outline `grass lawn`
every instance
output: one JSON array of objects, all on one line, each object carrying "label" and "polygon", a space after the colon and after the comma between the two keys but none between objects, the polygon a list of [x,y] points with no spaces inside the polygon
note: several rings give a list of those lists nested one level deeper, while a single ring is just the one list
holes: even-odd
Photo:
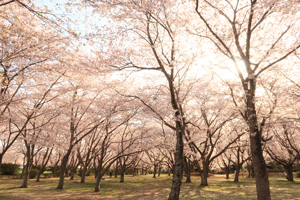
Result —
[{"label": "grass lawn", "polygon": [[[83,184],[80,183],[80,178],[76,177],[73,181],[66,178],[64,189],[60,190],[55,189],[58,182],[58,178],[51,178],[43,179],[38,183],[33,179],[29,181],[29,188],[19,188],[22,182],[22,179],[16,179],[8,178],[4,176],[0,176],[0,199],[11,200],[19,199],[30,200],[35,200],[39,199],[48,200],[56,199],[59,200],[63,199],[68,200],[93,199],[118,200],[116,199],[149,200],[154,200],[167,199],[170,190],[171,178],[165,175],[152,180],[151,175],[140,175],[135,177],[127,176],[124,183],[119,183],[119,178],[113,178],[112,180],[102,181],[100,192],[98,193],[93,192],[95,183],[95,180],[88,180]],[[256,199],[256,195],[254,179],[244,178],[240,178],[240,183],[234,183],[232,178],[226,180],[224,175],[215,175],[209,178],[209,187],[199,187],[200,183],[200,177],[192,177],[193,183],[183,183],[181,191],[181,199],[214,199],[231,200]],[[296,178],[294,183],[287,182],[284,177],[271,177],[270,180],[272,199],[300,199],[300,179]]]}]

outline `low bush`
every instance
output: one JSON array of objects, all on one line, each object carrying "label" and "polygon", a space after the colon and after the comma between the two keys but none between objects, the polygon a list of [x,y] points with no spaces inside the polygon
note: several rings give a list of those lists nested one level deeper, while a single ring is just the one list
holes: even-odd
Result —
[{"label": "low bush", "polygon": [[29,174],[29,178],[32,179],[36,177],[39,171],[40,170],[34,168],[32,169],[31,169]]},{"label": "low bush", "polygon": [[12,175],[16,174],[16,173],[18,169],[18,165],[16,164],[8,163],[4,163],[0,165],[0,169],[2,174],[7,175]]}]

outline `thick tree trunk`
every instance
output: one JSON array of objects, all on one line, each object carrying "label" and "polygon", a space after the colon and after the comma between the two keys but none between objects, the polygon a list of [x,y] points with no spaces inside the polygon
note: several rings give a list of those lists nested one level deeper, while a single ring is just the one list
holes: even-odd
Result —
[{"label": "thick tree trunk", "polygon": [[180,193],[181,181],[183,173],[183,135],[185,130],[182,126],[179,121],[176,121],[176,146],[175,159],[175,163],[173,177],[171,189],[168,200],[178,200],[179,198]]},{"label": "thick tree trunk", "polygon": [[208,182],[207,178],[208,179],[209,166],[210,165],[204,162],[203,163],[203,170],[201,174],[201,182],[200,186],[208,186]]},{"label": "thick tree trunk", "polygon": [[292,164],[288,164],[284,166],[285,172],[286,172],[286,176],[287,180],[293,182],[294,181],[293,176],[293,171]]},{"label": "thick tree trunk", "polygon": [[70,153],[71,153],[71,149],[69,149],[67,153],[63,158],[61,163],[60,176],[58,185],[56,189],[63,189],[64,183],[65,174],[66,168]]},{"label": "thick tree trunk", "polygon": [[269,200],[271,199],[269,182],[268,173],[265,161],[263,155],[262,143],[261,138],[262,140],[262,135],[263,127],[258,128],[258,124],[256,112],[255,101],[255,96],[256,82],[255,78],[249,79],[249,89],[245,90],[247,101],[247,116],[250,135],[250,146],[252,157],[253,165],[255,176],[256,183],[257,199],[260,200]]}]

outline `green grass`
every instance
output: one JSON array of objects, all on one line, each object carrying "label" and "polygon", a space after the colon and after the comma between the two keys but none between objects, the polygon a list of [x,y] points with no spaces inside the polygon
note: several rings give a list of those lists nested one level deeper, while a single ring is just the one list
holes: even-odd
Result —
[{"label": "green grass", "polygon": [[[98,193],[93,192],[95,184],[95,180],[86,180],[86,183],[81,184],[79,176],[72,180],[66,179],[64,189],[60,190],[55,189],[58,182],[58,178],[52,178],[42,179],[38,183],[33,179],[29,181],[29,188],[19,188],[22,182],[22,179],[12,179],[0,177],[0,199],[5,199],[9,200],[18,199],[30,200],[45,199],[83,200],[90,199],[104,199],[143,200],[154,200],[167,199],[170,190],[171,178],[165,175],[155,179],[151,179],[151,175],[140,175],[135,177],[127,176],[124,183],[119,183],[118,177],[108,181],[102,181],[100,192]],[[227,181],[224,175],[216,175],[209,178],[209,186],[205,187],[200,187],[200,177],[192,177],[193,183],[182,183],[181,192],[181,199],[189,200],[190,199],[214,199],[231,200],[256,199],[256,192],[254,179],[244,178],[240,178],[240,183],[234,183],[232,177]],[[284,177],[271,177],[270,180],[272,199],[300,199],[300,179],[296,178],[294,183],[287,182]]]}]

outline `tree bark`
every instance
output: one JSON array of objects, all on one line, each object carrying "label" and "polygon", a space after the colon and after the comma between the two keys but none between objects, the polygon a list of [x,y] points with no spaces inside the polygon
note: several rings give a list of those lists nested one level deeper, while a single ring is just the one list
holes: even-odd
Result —
[{"label": "tree bark", "polygon": [[125,171],[126,170],[121,170],[120,179],[120,183],[124,183]]},{"label": "tree bark", "polygon": [[234,182],[239,182],[239,175],[241,167],[240,164],[237,164],[236,167],[236,171],[235,175]]},{"label": "tree bark", "polygon": [[153,178],[156,178],[157,169],[157,165],[154,164],[154,167]]},{"label": "tree bark", "polygon": [[191,174],[189,170],[186,174],[186,181],[184,182],[188,183],[191,183]]},{"label": "tree bark", "polygon": [[262,136],[263,126],[261,126],[259,130],[258,127],[257,115],[255,103],[255,100],[256,80],[253,76],[249,81],[249,89],[245,90],[247,101],[247,116],[250,135],[250,146],[252,157],[254,173],[255,173],[256,184],[257,198],[259,200],[269,200],[271,199],[269,182],[268,173],[265,161],[263,156],[262,141]]},{"label": "tree bark", "polygon": [[270,200],[270,191],[268,175],[266,164],[264,159],[263,154],[261,139],[259,135],[256,131],[251,130],[252,128],[251,126],[250,128],[250,140],[252,156],[254,173],[255,175],[256,183],[257,199],[260,200]]},{"label": "tree bark", "polygon": [[287,180],[293,182],[294,181],[293,176],[293,171],[292,164],[288,164],[284,166],[285,172],[286,172],[286,176]]},{"label": "tree bark", "polygon": [[179,121],[176,121],[176,143],[175,162],[174,171],[173,176],[171,190],[168,200],[179,200],[181,181],[183,173],[183,135],[185,130],[182,126]]},{"label": "tree bark", "polygon": [[56,189],[63,189],[64,183],[65,174],[66,168],[70,153],[71,153],[71,149],[69,149],[66,155],[63,157],[60,170],[61,170],[60,173],[60,177],[58,185]]},{"label": "tree bark", "polygon": [[2,163],[3,155],[4,154],[0,153],[0,166]]},{"label": "tree bark", "polygon": [[85,183],[85,178],[87,170],[88,165],[87,164],[86,162],[82,170],[81,179],[81,183]]},{"label": "tree bark", "polygon": [[203,163],[203,170],[201,174],[201,182],[200,186],[208,186],[208,182],[207,178],[208,180],[209,165],[208,163],[204,162]]}]

